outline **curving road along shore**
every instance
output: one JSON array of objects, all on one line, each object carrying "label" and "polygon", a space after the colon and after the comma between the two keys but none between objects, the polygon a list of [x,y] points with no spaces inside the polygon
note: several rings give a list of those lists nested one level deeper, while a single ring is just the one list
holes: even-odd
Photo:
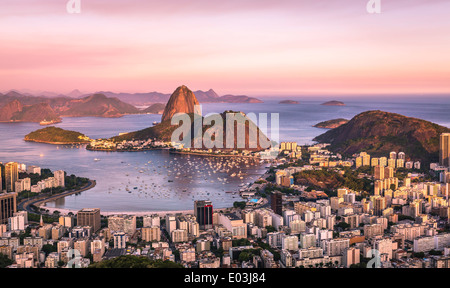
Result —
[{"label": "curving road along shore", "polygon": [[34,213],[30,206],[32,205],[39,206],[47,202],[54,201],[61,198],[74,194],[86,191],[96,186],[96,181],[94,180],[89,180],[87,184],[80,189],[76,190],[71,190],[58,194],[52,195],[51,197],[47,197],[47,195],[43,196],[36,196],[26,200],[22,201],[18,204],[18,210],[24,210],[28,212],[29,213]]},{"label": "curving road along shore", "polygon": [[206,157],[219,157],[238,158],[246,158],[258,160],[262,160],[260,156],[256,157],[257,156],[239,155],[234,155],[230,154],[230,155],[217,154],[199,153],[189,152],[173,151],[168,152],[171,154],[190,155]]}]

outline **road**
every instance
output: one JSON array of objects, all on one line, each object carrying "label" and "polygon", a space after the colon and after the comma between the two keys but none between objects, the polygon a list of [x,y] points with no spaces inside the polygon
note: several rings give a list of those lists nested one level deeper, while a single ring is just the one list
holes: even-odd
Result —
[{"label": "road", "polygon": [[80,189],[76,190],[71,190],[58,194],[52,195],[51,197],[47,197],[47,195],[42,196],[42,195],[35,196],[31,198],[21,201],[18,205],[18,210],[26,211],[29,213],[34,213],[34,212],[30,206],[35,205],[39,203],[43,203],[57,200],[57,199],[65,197],[74,194],[86,191],[96,186],[96,181],[94,180],[89,180],[87,184]]}]

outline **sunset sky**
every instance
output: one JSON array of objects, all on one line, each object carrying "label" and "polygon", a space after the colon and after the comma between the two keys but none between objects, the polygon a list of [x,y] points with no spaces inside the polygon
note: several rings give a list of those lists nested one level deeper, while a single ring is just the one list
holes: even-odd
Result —
[{"label": "sunset sky", "polygon": [[382,0],[382,14],[369,14],[366,10],[367,0],[179,0],[81,0],[82,14],[67,14],[65,0],[0,0],[0,92],[25,89],[66,93],[77,88],[84,92],[106,91],[123,92],[142,92],[157,91],[169,93],[182,83],[194,90],[206,90],[212,88],[222,95],[230,93],[256,96],[279,95],[343,94],[450,93],[450,0]]}]

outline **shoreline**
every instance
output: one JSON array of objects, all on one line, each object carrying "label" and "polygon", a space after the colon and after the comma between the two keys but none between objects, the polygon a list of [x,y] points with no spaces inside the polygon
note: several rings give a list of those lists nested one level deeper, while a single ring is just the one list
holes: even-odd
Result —
[{"label": "shoreline", "polygon": [[254,156],[238,155],[223,155],[207,154],[201,153],[187,152],[171,151],[168,153],[172,154],[187,155],[201,156],[206,157],[225,157],[244,158],[248,158],[252,159],[259,160],[262,158]]},{"label": "shoreline", "polygon": [[[100,215],[104,216],[121,215],[133,215],[139,217],[141,217],[145,215],[157,214],[160,216],[164,216],[167,214],[175,214],[179,213],[184,214],[194,214],[194,210],[193,209],[191,210],[177,210],[155,211],[104,211],[100,211]],[[82,209],[74,209],[58,208],[42,206],[38,207],[47,210],[48,210],[51,215],[54,211],[58,211],[62,213],[60,214],[67,214],[70,212],[74,214],[75,214]],[[229,209],[227,208],[218,208],[219,210],[222,209]],[[92,207],[90,208],[94,208],[96,207]]]},{"label": "shoreline", "polygon": [[91,143],[89,142],[53,142],[41,140],[38,140],[24,139],[25,142],[41,143],[45,144],[56,145],[85,145]]},{"label": "shoreline", "polygon": [[93,188],[96,186],[96,180],[89,180],[88,184],[82,188],[78,190],[68,191],[58,194],[52,195],[49,197],[40,198],[40,195],[35,199],[28,200],[24,200],[17,204],[18,208],[22,209],[28,212],[32,212],[28,210],[29,206],[33,205],[40,208],[41,207],[46,203],[48,202],[55,201],[61,198],[64,198],[71,195],[79,193],[84,192]]},{"label": "shoreline", "polygon": [[142,152],[158,150],[164,150],[171,149],[166,147],[162,148],[149,148],[138,150],[121,150],[113,149],[115,150],[107,149],[99,149],[87,148],[86,146],[86,150],[89,151],[109,152]]}]

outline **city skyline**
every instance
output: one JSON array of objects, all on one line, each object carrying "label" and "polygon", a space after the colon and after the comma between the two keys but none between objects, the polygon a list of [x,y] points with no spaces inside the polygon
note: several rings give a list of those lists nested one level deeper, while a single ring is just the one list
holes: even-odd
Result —
[{"label": "city skyline", "polygon": [[[339,281],[353,280],[354,270],[329,268],[450,268],[450,75],[449,0],[245,0],[168,0],[163,2],[154,0],[2,0],[0,6],[0,135],[0,268],[177,268],[166,277],[163,270],[151,270],[164,284],[265,284],[271,287],[301,274],[297,268],[313,268],[306,276],[334,271],[350,271],[349,279],[329,277],[333,286]],[[278,276],[265,269],[292,269]],[[133,279],[129,269],[124,279]]]},{"label": "city skyline", "polygon": [[343,4],[338,1],[248,1],[244,4],[234,1],[220,2],[198,1],[188,4],[181,1],[128,1],[126,6],[117,1],[81,1],[82,9],[80,14],[68,14],[64,2],[51,0],[29,1],[18,3],[14,1],[2,1],[0,7],[2,31],[2,46],[0,50],[0,74],[4,80],[0,86],[0,91],[29,89],[65,93],[74,89],[85,91],[145,92],[156,91],[167,92],[182,83],[202,90],[212,88],[222,94],[245,94],[253,96],[273,95],[362,94],[415,94],[432,93],[442,94],[450,92],[449,54],[450,42],[445,36],[450,26],[446,12],[450,4],[444,1],[382,1],[382,14],[369,14],[366,10],[367,1],[353,0]]}]

